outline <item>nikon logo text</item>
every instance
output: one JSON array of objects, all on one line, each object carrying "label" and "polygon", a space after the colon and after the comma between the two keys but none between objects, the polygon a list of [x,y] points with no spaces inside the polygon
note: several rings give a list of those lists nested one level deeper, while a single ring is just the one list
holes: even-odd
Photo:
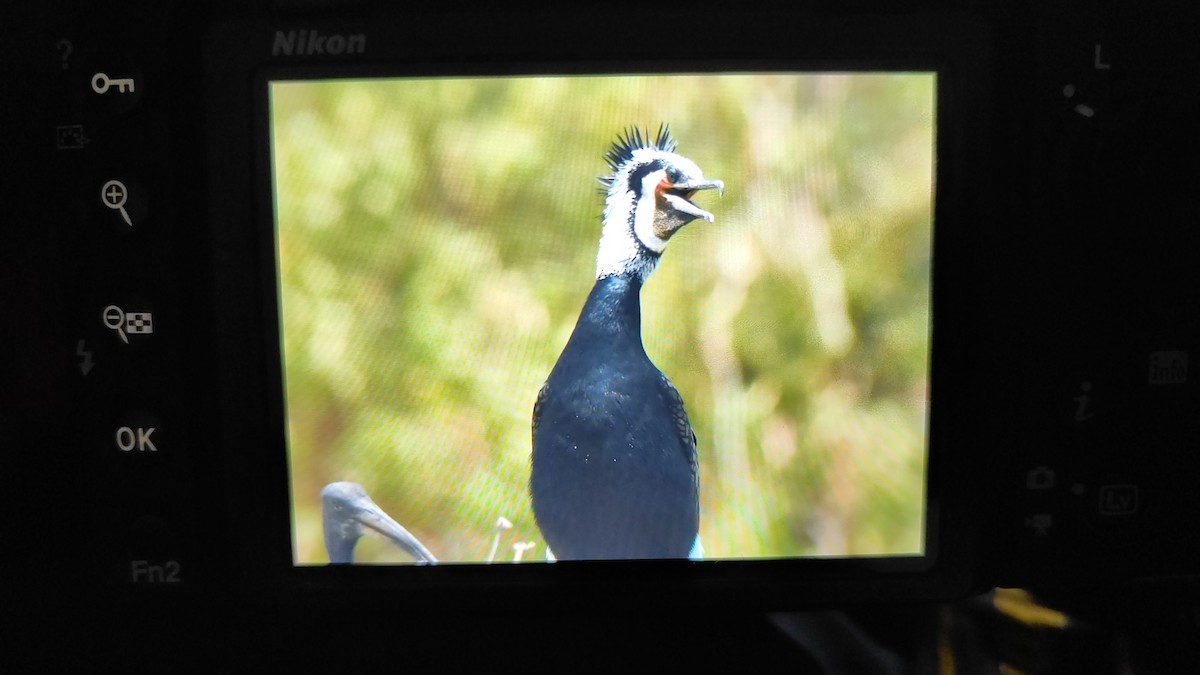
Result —
[{"label": "nikon logo text", "polygon": [[276,31],[271,56],[303,56],[361,54],[365,52],[366,38],[365,34],[323,34],[316,30],[302,30]]}]

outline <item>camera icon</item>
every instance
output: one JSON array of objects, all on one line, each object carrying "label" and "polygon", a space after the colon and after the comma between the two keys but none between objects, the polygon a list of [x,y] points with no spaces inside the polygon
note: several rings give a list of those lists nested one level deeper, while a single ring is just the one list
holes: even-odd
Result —
[{"label": "camera icon", "polygon": [[1030,490],[1047,490],[1053,488],[1056,482],[1056,475],[1055,471],[1045,466],[1039,466],[1027,472],[1026,477],[1026,488]]}]

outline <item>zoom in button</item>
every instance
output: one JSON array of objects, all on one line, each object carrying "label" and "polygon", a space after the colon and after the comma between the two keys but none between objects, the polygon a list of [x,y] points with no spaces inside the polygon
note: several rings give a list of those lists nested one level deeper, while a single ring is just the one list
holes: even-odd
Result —
[{"label": "zoom in button", "polygon": [[101,222],[105,223],[117,234],[129,234],[137,230],[144,224],[148,211],[148,199],[144,189],[136,180],[123,176],[110,176],[98,181],[98,189],[93,198],[98,200],[101,210]]}]

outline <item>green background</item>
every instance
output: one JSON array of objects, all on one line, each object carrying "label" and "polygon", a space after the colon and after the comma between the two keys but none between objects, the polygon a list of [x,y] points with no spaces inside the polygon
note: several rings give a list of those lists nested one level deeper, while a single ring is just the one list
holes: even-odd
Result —
[{"label": "green background", "polygon": [[[324,563],[319,496],[323,484],[339,480],[359,481],[379,504],[444,562],[488,559],[498,516],[514,524],[500,539],[497,560],[514,560],[514,544],[533,543],[522,559],[543,560],[544,549],[528,500],[531,410],[538,390],[567,340],[593,281],[603,199],[596,178],[606,172],[602,154],[622,129],[669,123],[680,152],[727,186],[724,195],[702,192],[695,201],[717,217],[713,225],[697,221],[675,236],[642,294],[645,349],[681,392],[699,440],[702,538],[708,558],[919,554],[922,550],[934,146],[935,76],[921,73],[764,75],[358,80],[272,83],[270,92],[295,562]],[[361,562],[410,562],[384,541],[367,538],[357,548]]]}]

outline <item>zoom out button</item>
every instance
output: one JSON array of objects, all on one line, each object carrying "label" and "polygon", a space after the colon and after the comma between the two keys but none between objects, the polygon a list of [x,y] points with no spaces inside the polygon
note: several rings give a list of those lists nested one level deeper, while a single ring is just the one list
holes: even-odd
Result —
[{"label": "zoom out button", "polygon": [[110,331],[116,340],[124,345],[135,346],[149,339],[155,335],[157,325],[155,313],[143,303],[127,303],[117,304],[113,303],[105,306],[100,313],[100,319],[103,326]]}]

